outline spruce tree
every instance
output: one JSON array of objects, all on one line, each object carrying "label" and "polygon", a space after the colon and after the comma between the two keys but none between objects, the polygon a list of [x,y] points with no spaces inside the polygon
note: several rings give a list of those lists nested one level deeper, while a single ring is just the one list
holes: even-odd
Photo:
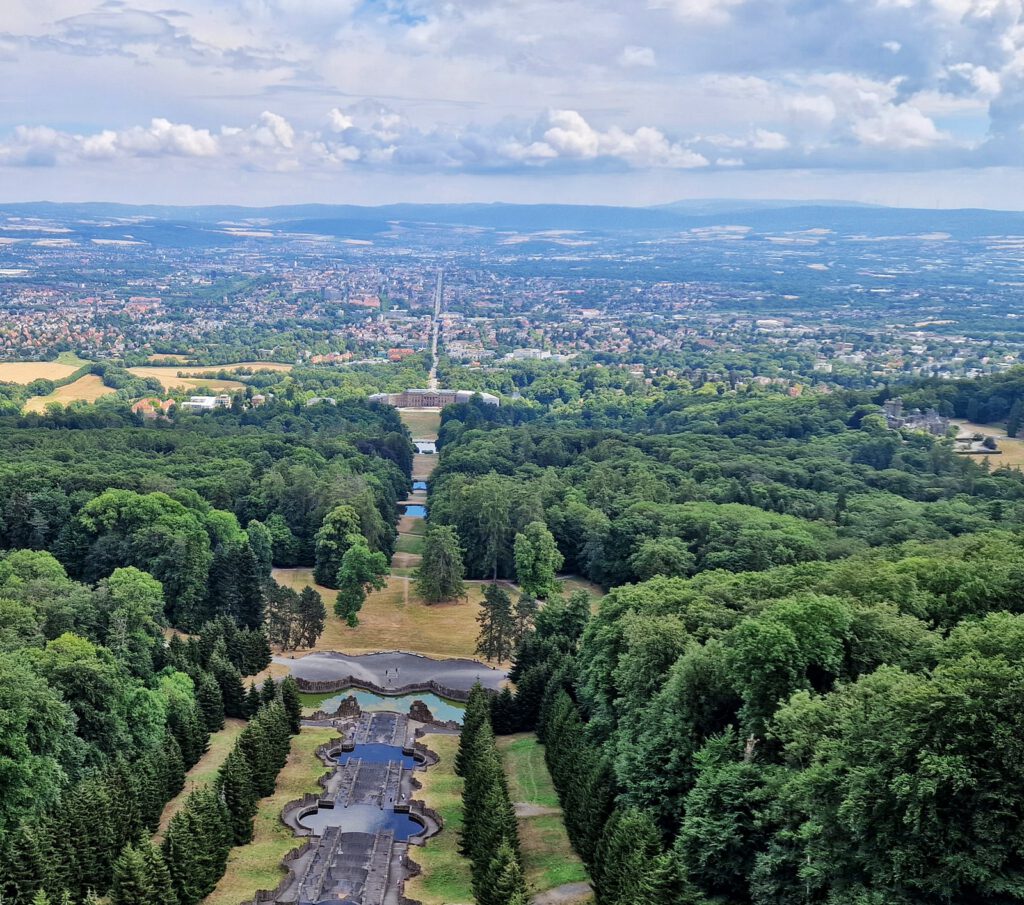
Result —
[{"label": "spruce tree", "polygon": [[427,531],[420,565],[414,576],[416,593],[428,604],[465,597],[463,554],[457,533],[452,526],[430,524]]},{"label": "spruce tree", "polygon": [[277,684],[271,676],[267,676],[261,687],[261,699],[263,704],[270,704],[277,698]]},{"label": "spruce tree", "polygon": [[493,582],[486,587],[482,604],[477,620],[480,627],[476,645],[476,652],[485,659],[503,662],[510,658],[514,646],[515,624],[510,595]]},{"label": "spruce tree", "polygon": [[222,652],[218,651],[210,660],[210,669],[220,688],[222,696],[224,712],[226,716],[234,718],[243,718],[245,714],[245,691],[239,671],[227,658]]},{"label": "spruce tree", "polygon": [[246,718],[251,719],[256,715],[263,703],[261,695],[254,683],[250,683],[246,696],[245,704]]},{"label": "spruce tree", "polygon": [[139,846],[146,865],[148,882],[153,894],[153,902],[163,905],[177,905],[177,898],[170,873],[161,851],[147,840],[143,840]]},{"label": "spruce tree", "polygon": [[507,841],[500,845],[489,863],[480,883],[474,883],[474,893],[479,905],[509,905],[516,897],[525,895],[526,887],[522,868],[516,853]]},{"label": "spruce tree", "polygon": [[293,677],[289,675],[283,679],[280,685],[281,701],[289,722],[290,734],[298,734],[301,728],[302,712],[303,708],[297,683]]},{"label": "spruce tree", "polygon": [[313,588],[306,586],[299,596],[297,607],[297,624],[296,629],[298,637],[296,645],[302,647],[313,647],[323,632],[326,624],[327,613],[326,607],[320,594]]},{"label": "spruce tree", "polygon": [[249,675],[255,674],[270,665],[272,658],[272,653],[266,630],[262,625],[255,630],[251,630],[242,634],[244,662],[244,674]]},{"label": "spruce tree", "polygon": [[240,626],[251,629],[257,628],[263,624],[264,612],[264,588],[259,564],[249,544],[244,542],[236,551],[234,559],[235,589],[237,622]]},{"label": "spruce tree", "polygon": [[234,747],[221,767],[218,776],[218,788],[231,816],[231,828],[235,845],[244,845],[252,840],[253,828],[253,819],[256,813],[258,799],[253,785],[251,768],[240,748]]},{"label": "spruce tree", "polygon": [[161,777],[163,782],[164,798],[164,803],[180,793],[184,787],[186,772],[179,743],[175,737],[168,732],[165,736],[162,748],[161,769]]},{"label": "spruce tree", "polygon": [[150,884],[148,866],[141,852],[133,846],[126,846],[114,866],[112,882],[108,894],[110,905],[148,905],[155,901],[153,888]]},{"label": "spruce tree", "polygon": [[208,672],[202,672],[200,676],[196,693],[197,702],[202,713],[205,727],[211,733],[218,731],[224,727],[224,703],[220,686],[214,678]]}]

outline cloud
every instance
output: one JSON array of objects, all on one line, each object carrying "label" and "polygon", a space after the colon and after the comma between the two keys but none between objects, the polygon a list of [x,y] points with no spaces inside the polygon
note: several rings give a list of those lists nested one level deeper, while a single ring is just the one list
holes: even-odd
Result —
[{"label": "cloud", "polygon": [[718,25],[722,25],[728,22],[733,9],[742,5],[746,0],[651,0],[650,7],[654,9],[668,9],[677,17],[682,20],[691,22],[695,21]]},{"label": "cloud", "polygon": [[626,68],[648,68],[656,66],[656,55],[653,48],[633,45],[629,45],[623,49],[618,58],[619,65]]}]

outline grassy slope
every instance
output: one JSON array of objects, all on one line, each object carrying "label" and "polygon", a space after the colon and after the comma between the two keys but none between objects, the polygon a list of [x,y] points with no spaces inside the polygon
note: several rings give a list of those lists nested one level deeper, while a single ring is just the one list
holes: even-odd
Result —
[{"label": "grassy slope", "polygon": [[316,748],[339,735],[333,730],[304,727],[300,734],[293,738],[290,755],[278,778],[274,794],[262,800],[255,821],[254,841],[250,844],[232,849],[225,874],[215,889],[204,901],[205,905],[237,905],[252,898],[258,889],[273,889],[285,873],[280,863],[286,854],[302,844],[280,820],[281,811],[288,802],[319,790],[318,780],[327,770],[314,753]]},{"label": "grassy slope", "polygon": [[[386,589],[370,594],[359,615],[360,623],[354,630],[331,613],[316,649],[342,651],[355,654],[382,650],[409,649],[435,658],[458,657],[474,658],[478,628],[476,620],[484,587],[478,584],[467,585],[468,599],[459,603],[427,605],[418,598],[407,579],[392,577]],[[311,569],[273,570],[276,581],[299,592],[308,584],[318,588],[330,612],[336,592],[314,585]]]},{"label": "grassy slope", "polygon": [[428,905],[456,905],[460,903],[473,903],[469,862],[458,853],[458,844],[462,826],[462,780],[454,774],[453,764],[459,737],[447,735],[427,735],[423,740],[427,747],[439,755],[440,761],[425,772],[417,775],[424,788],[415,794],[441,815],[444,823],[443,831],[421,847],[410,846],[410,858],[422,868],[422,873],[406,883],[405,896]]},{"label": "grassy slope", "polygon": [[543,748],[532,732],[499,738],[498,743],[508,777],[510,794],[514,802],[530,805],[540,809],[552,809],[556,812],[520,817],[518,822],[526,879],[533,893],[542,892],[566,884],[587,881],[588,876],[585,868],[569,842],[559,808],[558,798],[545,763]]},{"label": "grassy slope", "polygon": [[156,838],[161,838],[174,814],[181,808],[188,795],[198,787],[207,785],[214,780],[221,765],[227,757],[246,724],[242,719],[227,719],[223,729],[211,735],[209,748],[197,764],[187,773],[185,787],[180,794],[166,804],[161,819]]}]

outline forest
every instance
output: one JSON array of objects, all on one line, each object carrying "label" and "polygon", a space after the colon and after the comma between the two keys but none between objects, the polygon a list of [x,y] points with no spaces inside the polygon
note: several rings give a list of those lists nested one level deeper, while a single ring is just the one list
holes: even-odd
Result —
[{"label": "forest", "polygon": [[[287,595],[269,581],[272,565],[313,564],[324,551],[324,523],[341,510],[349,515],[347,544],[390,553],[395,534],[396,501],[407,493],[412,450],[396,412],[355,402],[301,406],[284,401],[249,411],[226,409],[206,418],[187,417],[141,427],[132,416],[97,407],[50,415],[0,418],[0,547],[0,832],[0,897],[5,902],[99,902],[126,905],[157,902],[195,905],[218,883],[231,845],[248,842],[257,800],[271,793],[302,711],[292,680],[246,689],[244,679],[270,664],[271,641],[283,632],[312,644],[324,627],[324,605],[316,592]],[[212,790],[192,792],[155,847],[149,841],[167,801],[182,791],[185,773],[207,750],[209,734],[223,728],[225,717],[249,719]]]},{"label": "forest", "polygon": [[877,411],[884,396],[842,391],[814,399],[707,397],[680,391],[646,409],[519,413],[471,403],[445,410],[440,465],[430,488],[431,520],[456,529],[470,577],[517,579],[519,537],[547,528],[568,570],[610,589],[592,615],[586,598],[549,596],[513,654],[514,693],[508,689],[492,701],[495,733],[536,729],[542,740],[573,844],[589,867],[599,905],[728,905],[1018,902],[1024,899],[1024,746],[1024,607],[1020,502],[1024,479],[1017,470],[993,470],[953,454],[949,440],[888,429]]}]

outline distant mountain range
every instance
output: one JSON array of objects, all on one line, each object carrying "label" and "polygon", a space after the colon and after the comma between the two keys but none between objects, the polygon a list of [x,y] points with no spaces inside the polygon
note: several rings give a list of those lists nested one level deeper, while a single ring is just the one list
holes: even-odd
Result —
[{"label": "distant mountain range", "polygon": [[284,232],[366,237],[386,232],[397,222],[407,225],[462,227],[523,233],[562,230],[608,233],[682,231],[728,225],[748,226],[755,232],[786,232],[826,228],[842,235],[884,236],[944,232],[956,238],[1011,234],[1024,235],[1024,213],[973,209],[947,210],[893,208],[845,202],[710,200],[681,201],[655,207],[623,207],[584,205],[446,204],[397,204],[374,207],[311,204],[259,207],[218,205],[202,206],[129,205],[106,203],[0,203],[0,215],[40,218],[83,224],[98,220],[134,220],[140,218],[205,227],[261,224]]}]

